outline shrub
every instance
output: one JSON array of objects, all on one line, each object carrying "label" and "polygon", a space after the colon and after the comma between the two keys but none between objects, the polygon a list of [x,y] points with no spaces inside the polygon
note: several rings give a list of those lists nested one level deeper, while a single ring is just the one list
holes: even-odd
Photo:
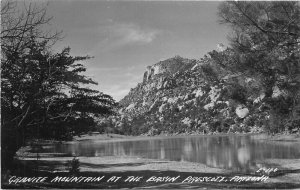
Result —
[{"label": "shrub", "polygon": [[229,98],[243,104],[246,104],[247,98],[247,92],[245,88],[245,87],[242,86],[236,83],[235,83],[231,84],[231,85],[227,87],[226,92],[224,92],[227,96]]},{"label": "shrub", "polygon": [[300,119],[298,120],[294,120],[287,122],[286,126],[285,127],[287,131],[294,133],[294,132],[298,132],[300,129]]},{"label": "shrub", "polygon": [[230,128],[230,124],[226,123],[223,123],[222,132],[228,132],[229,128]]},{"label": "shrub", "polygon": [[254,126],[255,124],[255,118],[252,116],[248,116],[250,117],[245,118],[244,123],[246,126]]},{"label": "shrub", "polygon": [[68,169],[70,174],[75,174],[75,175],[79,173],[80,169],[80,163],[78,158],[74,157],[70,162],[69,160],[68,166],[69,168]]},{"label": "shrub", "polygon": [[213,121],[211,122],[210,122],[208,126],[209,126],[209,131],[211,132],[215,132],[216,131],[221,132],[221,122],[219,121]]}]

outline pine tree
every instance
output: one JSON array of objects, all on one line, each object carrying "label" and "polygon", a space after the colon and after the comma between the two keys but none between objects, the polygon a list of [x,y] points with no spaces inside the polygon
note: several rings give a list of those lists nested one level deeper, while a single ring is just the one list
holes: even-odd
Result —
[{"label": "pine tree", "polygon": [[278,2],[257,2],[231,1],[222,3],[219,8],[219,15],[221,23],[229,25],[232,30],[232,35],[229,37],[231,44],[232,55],[229,56],[229,61],[226,66],[231,67],[231,70],[234,70],[259,81],[266,97],[265,102],[270,108],[269,112],[271,116],[270,130],[278,132],[284,129],[284,124],[290,122],[294,122],[292,111],[299,105],[300,75],[300,13],[300,7],[299,2],[294,1]]}]

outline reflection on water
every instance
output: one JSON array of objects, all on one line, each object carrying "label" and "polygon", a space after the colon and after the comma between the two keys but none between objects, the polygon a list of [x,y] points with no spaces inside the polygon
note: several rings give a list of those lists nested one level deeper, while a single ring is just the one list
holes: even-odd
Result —
[{"label": "reflection on water", "polygon": [[93,157],[108,156],[136,156],[155,159],[165,159],[175,161],[185,161],[202,163],[212,167],[224,168],[239,171],[244,171],[248,170],[254,166],[256,161],[272,158],[283,159],[292,158],[300,158],[300,152],[299,147],[285,144],[275,143],[257,140],[257,136],[252,136],[248,135],[246,136],[203,136],[181,137],[166,138],[143,140],[116,142],[107,142],[85,141],[79,143],[66,145],[59,144],[54,146],[51,150],[54,152],[70,153],[79,156],[89,156]]}]

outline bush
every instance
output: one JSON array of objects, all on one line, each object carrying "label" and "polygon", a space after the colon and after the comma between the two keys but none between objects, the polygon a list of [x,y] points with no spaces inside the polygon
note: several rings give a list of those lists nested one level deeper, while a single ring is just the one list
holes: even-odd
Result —
[{"label": "bush", "polygon": [[288,132],[293,132],[291,133],[298,132],[300,129],[300,119],[298,120],[294,120],[287,122],[287,125],[286,123],[285,127]]},{"label": "bush", "polygon": [[77,174],[80,172],[80,163],[78,158],[74,157],[70,162],[69,160],[68,166],[69,168],[68,169],[70,174],[76,175]]},{"label": "bush", "polygon": [[209,131],[211,132],[215,132],[216,131],[221,132],[221,122],[219,121],[213,121],[211,122],[210,122],[208,126],[209,126]]},{"label": "bush", "polygon": [[229,128],[230,128],[230,124],[226,123],[223,123],[222,132],[226,132],[224,133],[228,132]]},{"label": "bush", "polygon": [[246,104],[247,98],[247,92],[245,88],[245,87],[242,86],[238,84],[235,83],[231,84],[231,85],[227,87],[226,92],[223,93],[227,94],[228,98],[229,98],[243,104]]},{"label": "bush", "polygon": [[244,123],[246,126],[254,126],[255,124],[255,118],[252,116],[248,116],[250,117],[245,118]]}]

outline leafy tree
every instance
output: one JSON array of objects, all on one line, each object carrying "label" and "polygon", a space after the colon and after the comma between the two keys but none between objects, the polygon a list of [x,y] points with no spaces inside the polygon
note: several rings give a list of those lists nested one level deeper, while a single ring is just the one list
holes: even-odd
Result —
[{"label": "leafy tree", "polygon": [[97,84],[96,82],[82,74],[86,69],[82,62],[90,58],[89,56],[70,56],[70,48],[65,48],[59,53],[53,53],[51,46],[59,37],[58,33],[51,34],[42,30],[45,25],[51,20],[45,18],[45,9],[38,9],[30,3],[20,15],[16,15],[15,5],[8,2],[2,8],[5,14],[2,20],[1,47],[2,51],[1,64],[1,113],[2,163],[3,169],[11,167],[14,154],[29,139],[45,138],[66,139],[70,139],[75,132],[80,133],[96,125],[94,118],[104,114],[111,114],[115,102],[110,96],[89,88],[89,84]]},{"label": "leafy tree", "polygon": [[[300,50],[300,9],[299,2],[288,1],[282,2],[255,2],[231,1],[222,3],[219,8],[219,15],[221,23],[229,25],[232,29],[232,33],[229,39],[231,43],[231,49],[228,49],[228,56],[222,64],[226,67],[258,80],[265,93],[265,97],[266,102],[270,108],[270,113],[273,120],[272,125],[276,126],[278,122],[274,120],[278,115],[282,115],[282,109],[289,110],[285,117],[288,120],[295,120],[291,113],[296,109],[299,104],[300,74],[300,64],[299,60]],[[278,98],[274,98],[275,89],[285,95]],[[284,108],[277,107],[284,104]],[[276,130],[281,130],[278,125]],[[279,103],[283,101],[285,104]]]}]

